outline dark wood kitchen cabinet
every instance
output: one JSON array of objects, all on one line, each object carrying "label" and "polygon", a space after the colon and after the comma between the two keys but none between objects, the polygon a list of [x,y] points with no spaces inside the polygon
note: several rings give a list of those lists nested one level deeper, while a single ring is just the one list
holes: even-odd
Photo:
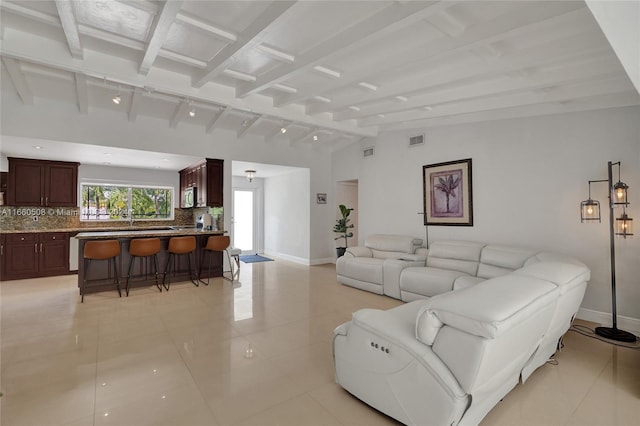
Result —
[{"label": "dark wood kitchen cabinet", "polygon": [[3,281],[5,276],[5,263],[6,243],[6,239],[4,234],[0,234],[0,281]]},{"label": "dark wood kitchen cabinet", "polygon": [[69,234],[62,232],[52,232],[50,233],[20,233],[3,235],[3,254],[4,270],[2,274],[2,281],[50,276],[69,274]]},{"label": "dark wood kitchen cabinet", "polygon": [[223,207],[223,186],[224,160],[214,159],[206,159],[180,171],[180,206],[184,208],[184,190],[191,187],[196,187],[196,207]]},{"label": "dark wood kitchen cabinet", "polygon": [[9,169],[7,195],[7,204],[14,206],[77,207],[77,175],[79,163],[15,158],[8,158],[9,164]]}]

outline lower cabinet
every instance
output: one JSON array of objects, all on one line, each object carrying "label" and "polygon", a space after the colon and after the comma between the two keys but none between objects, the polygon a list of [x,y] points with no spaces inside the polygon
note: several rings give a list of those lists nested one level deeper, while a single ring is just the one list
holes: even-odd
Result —
[{"label": "lower cabinet", "polygon": [[4,242],[2,246],[3,262],[4,269],[2,275],[2,281],[69,274],[69,237],[67,233],[59,232],[57,233],[24,233],[3,235]]}]

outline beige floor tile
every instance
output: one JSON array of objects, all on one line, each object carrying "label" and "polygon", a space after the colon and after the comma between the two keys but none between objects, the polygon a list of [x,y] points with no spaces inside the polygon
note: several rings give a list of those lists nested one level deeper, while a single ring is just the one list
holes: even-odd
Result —
[{"label": "beige floor tile", "polygon": [[309,396],[305,394],[279,404],[255,415],[250,418],[240,421],[235,425],[252,426],[307,426],[336,425],[340,423],[329,411],[324,408],[316,401]]},{"label": "beige floor tile", "polygon": [[[79,300],[76,276],[0,282],[1,379],[0,424],[5,425],[69,426],[100,425],[243,425],[302,424],[395,425],[399,423],[366,405],[333,382],[332,334],[335,327],[351,319],[352,312],[364,308],[389,309],[403,302],[336,283],[334,265],[304,266],[277,259],[273,262],[242,265],[240,279],[234,283],[218,278],[196,288],[191,282],[173,282],[170,291],[159,292],[154,288],[134,289],[128,297],[119,298],[115,291],[87,295],[83,304]],[[570,331],[564,338],[564,348],[556,355],[558,365],[545,365],[505,397],[483,420],[481,425],[640,425],[637,409],[640,398],[640,351],[619,348]]]}]

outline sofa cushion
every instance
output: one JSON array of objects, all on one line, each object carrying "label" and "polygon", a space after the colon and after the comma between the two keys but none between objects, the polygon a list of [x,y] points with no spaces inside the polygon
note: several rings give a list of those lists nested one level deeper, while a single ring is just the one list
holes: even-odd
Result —
[{"label": "sofa cushion", "polygon": [[430,297],[453,290],[454,281],[461,276],[469,276],[463,272],[429,267],[409,267],[402,271],[400,279],[400,290],[418,294]]},{"label": "sofa cushion", "polygon": [[495,338],[518,323],[522,318],[526,318],[528,310],[539,308],[540,304],[558,297],[558,287],[553,283],[533,277],[513,274],[503,276],[488,280],[463,290],[447,293],[430,299],[418,313],[416,324],[416,337],[425,344],[432,345],[439,329],[444,324],[481,337],[490,338]]},{"label": "sofa cushion", "polygon": [[522,267],[529,258],[536,254],[533,250],[497,245],[487,245],[482,250],[480,258],[480,263],[477,274],[478,277],[487,279],[492,278],[506,274]]},{"label": "sofa cushion", "polygon": [[384,259],[373,258],[369,257],[360,257],[356,258],[342,259],[336,263],[336,269],[337,275],[348,277],[357,280],[371,283],[379,285],[383,285],[383,269]]},{"label": "sofa cushion", "polygon": [[584,282],[590,280],[590,270],[584,265],[567,263],[561,262],[545,261],[526,266],[514,272],[514,274],[538,278],[551,282],[560,287],[560,294],[564,294],[567,291],[572,288],[574,284]]},{"label": "sofa cushion", "polygon": [[476,276],[482,248],[486,245],[480,243],[461,241],[438,241],[430,245],[426,266],[463,272],[469,275]]},{"label": "sofa cushion", "polygon": [[415,253],[416,248],[422,245],[422,239],[412,237],[412,236],[393,235],[379,234],[375,234],[366,238],[365,242],[365,246],[373,250],[374,252],[374,257],[376,251],[381,252],[394,252],[407,253],[411,254]]},{"label": "sofa cushion", "polygon": [[482,278],[464,275],[455,279],[453,286],[453,290],[459,290],[467,288],[477,284],[486,280]]}]

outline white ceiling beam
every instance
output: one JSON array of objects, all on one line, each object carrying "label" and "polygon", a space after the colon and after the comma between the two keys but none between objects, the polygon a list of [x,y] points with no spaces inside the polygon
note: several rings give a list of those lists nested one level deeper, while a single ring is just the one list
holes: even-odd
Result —
[{"label": "white ceiling beam", "polygon": [[47,24],[55,26],[61,26],[60,20],[55,17],[45,13],[38,11],[34,9],[28,8],[18,3],[10,2],[6,1],[2,1],[0,4],[1,9],[15,14],[21,16],[34,20],[38,22]]},{"label": "white ceiling beam", "polygon": [[129,122],[135,122],[137,118],[143,94],[143,90],[139,87],[135,87],[132,96],[128,114],[128,118]]},{"label": "white ceiling beam", "polygon": [[437,14],[431,16],[426,19],[441,32],[446,35],[450,37],[456,37],[463,33],[467,27],[461,20],[453,16],[452,14],[445,10]]},{"label": "white ceiling beam", "polygon": [[185,117],[190,107],[189,102],[184,98],[177,106],[172,117],[170,121],[170,128],[176,128],[178,123]]},{"label": "white ceiling beam", "polygon": [[385,126],[399,122],[407,122],[429,118],[483,111],[500,110],[507,108],[523,107],[529,105],[546,104],[604,95],[611,93],[622,93],[633,88],[627,78],[618,76],[591,80],[561,87],[548,91],[539,91],[519,92],[491,97],[485,97],[448,103],[430,111],[413,111],[392,117],[388,115],[384,118],[374,118],[362,120],[364,125],[376,124]]},{"label": "white ceiling beam", "polygon": [[83,59],[83,51],[80,40],[77,23],[72,2],[71,0],[55,0],[56,6],[63,30],[67,41],[68,47],[73,58],[78,59]]},{"label": "white ceiling beam", "polygon": [[87,78],[85,74],[79,73],[75,73],[74,76],[76,91],[77,102],[78,108],[80,113],[85,115],[88,114],[88,97]]},{"label": "white ceiling beam", "polygon": [[[421,78],[430,81],[430,86],[416,85],[416,90],[411,99],[404,103],[393,106],[381,106],[377,101],[368,101],[378,105],[370,108],[363,108],[358,112],[346,109],[334,113],[334,119],[338,121],[364,117],[384,113],[390,113],[408,110],[428,105],[433,106],[447,101],[484,96],[516,90],[557,85],[563,85],[615,72],[617,65],[609,50],[605,47],[591,46],[586,52],[568,49],[565,54],[557,57],[549,51],[553,58],[545,59],[531,53],[514,58],[497,61],[483,68],[477,68],[478,74],[469,68],[460,69],[445,76],[446,81],[439,79]],[[544,73],[539,75],[533,74],[524,77],[518,73],[527,70],[534,65],[543,66],[562,65],[561,69]],[[604,54],[599,56],[594,56],[594,52]],[[520,57],[525,62],[519,62]],[[558,51],[565,52],[565,48]],[[566,71],[569,67],[571,72]]]},{"label": "white ceiling beam", "polygon": [[[535,4],[531,4],[525,14],[520,10],[512,15],[508,14],[501,16],[486,24],[470,28],[459,37],[435,41],[423,49],[427,54],[422,56],[416,55],[416,60],[410,63],[405,62],[400,65],[391,58],[381,58],[376,67],[369,64],[354,67],[349,74],[338,80],[328,80],[323,83],[316,84],[312,89],[299,89],[297,94],[286,95],[279,98],[275,105],[280,107],[305,100],[317,95],[355,84],[363,79],[375,80],[375,75],[382,73],[391,74],[396,70],[403,73],[408,69],[414,69],[426,63],[434,63],[440,58],[449,58],[453,53],[465,51],[474,46],[492,43],[525,32],[535,32],[536,28],[558,21],[569,26],[577,20],[581,20],[588,11],[581,2],[557,2],[547,8],[540,8]],[[330,105],[318,106],[326,111],[347,106],[333,101]],[[385,91],[379,89],[377,98]],[[447,4],[451,2],[441,2]]]},{"label": "white ceiling beam", "polygon": [[2,60],[19,97],[25,105],[32,105],[34,102],[34,97],[29,84],[25,77],[24,73],[22,72],[20,63],[17,60],[3,56]]},{"label": "white ceiling beam", "polygon": [[217,38],[228,43],[234,43],[237,39],[237,35],[219,28],[199,19],[193,15],[183,12],[179,12],[175,19],[183,23],[187,24],[211,34]]},{"label": "white ceiling beam", "polygon": [[263,117],[261,115],[257,115],[249,119],[245,119],[247,120],[242,122],[244,123],[241,127],[237,132],[236,135],[238,139],[239,139],[245,135],[249,130],[255,123]]},{"label": "white ceiling beam", "polygon": [[271,5],[239,35],[234,43],[228,45],[224,48],[209,62],[204,70],[196,72],[192,75],[192,85],[197,88],[201,87],[206,83],[220,74],[227,68],[236,62],[238,56],[243,50],[257,47],[261,41],[261,35],[279,18],[291,7],[295,4],[295,1],[277,1],[270,4]]},{"label": "white ceiling beam", "polygon": [[259,77],[256,82],[240,86],[236,92],[236,96],[242,98],[258,92],[283,81],[302,72],[326,62],[326,57],[351,49],[355,49],[368,43],[374,39],[386,36],[410,24],[422,19],[428,11],[434,8],[442,8],[450,6],[441,4],[446,2],[433,2],[421,1],[404,4],[395,3],[379,11],[373,15],[332,36],[327,40],[310,49],[304,54],[299,56],[294,64],[280,66]]},{"label": "white ceiling beam", "polygon": [[162,45],[166,39],[170,29],[174,22],[179,11],[182,6],[182,0],[165,0],[158,15],[154,19],[149,39],[144,56],[140,64],[139,73],[145,75],[149,72],[161,49]]},{"label": "white ceiling beam", "polygon": [[214,113],[214,115],[207,125],[206,128],[206,133],[211,133],[213,130],[217,122],[227,113],[228,113],[229,109],[228,107],[223,107]]}]

